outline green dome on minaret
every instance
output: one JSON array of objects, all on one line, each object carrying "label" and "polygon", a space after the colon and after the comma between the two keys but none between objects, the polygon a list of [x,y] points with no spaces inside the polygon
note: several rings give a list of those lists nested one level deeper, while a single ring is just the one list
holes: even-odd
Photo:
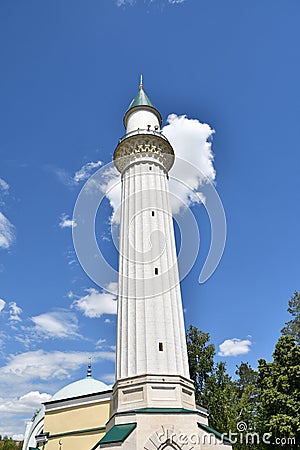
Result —
[{"label": "green dome on minaret", "polygon": [[155,107],[143,89],[143,87],[140,87],[140,89],[136,96],[132,101],[129,106],[128,110],[134,107],[139,106],[149,106],[153,108],[155,108]]},{"label": "green dome on minaret", "polygon": [[143,89],[144,88],[141,88],[134,99],[132,101],[129,106],[128,110],[134,107],[139,106],[149,106],[155,108],[155,107]]},{"label": "green dome on minaret", "polygon": [[150,108],[158,117],[161,124],[162,121],[161,116],[159,112],[155,106],[151,101],[143,89],[143,85],[142,76],[141,74],[140,81],[139,91],[137,94],[130,104],[125,114],[124,121],[126,127],[126,123],[129,112],[133,109],[140,108],[138,107],[143,107]]}]

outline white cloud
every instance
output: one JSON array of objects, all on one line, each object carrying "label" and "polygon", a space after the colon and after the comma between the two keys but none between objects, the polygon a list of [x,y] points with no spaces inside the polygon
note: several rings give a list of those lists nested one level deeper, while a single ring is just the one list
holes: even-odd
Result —
[{"label": "white cloud", "polygon": [[233,339],[228,339],[223,342],[223,343],[219,345],[219,350],[218,355],[221,356],[236,356],[244,354],[246,354],[250,351],[250,347],[252,343],[249,339],[242,340],[238,338],[231,338]]},{"label": "white cloud", "polygon": [[0,205],[3,206],[5,205],[4,197],[8,195],[9,191],[9,185],[4,179],[0,178]]},{"label": "white cloud", "polygon": [[61,183],[67,186],[71,186],[69,187],[76,185],[76,184],[73,179],[68,172],[64,169],[47,166],[47,169],[54,173]]},{"label": "white cloud", "polygon": [[116,296],[109,293],[100,292],[94,288],[86,289],[86,291],[88,294],[76,300],[72,304],[72,306],[75,307],[82,312],[86,317],[93,318],[100,317],[104,314],[116,314],[117,310],[117,305]]},{"label": "white cloud", "polygon": [[2,412],[3,413],[8,414],[22,415],[25,413],[32,414],[34,410],[39,409],[42,403],[50,399],[52,395],[45,393],[41,393],[38,391],[32,391],[25,394],[18,398],[14,398],[6,401],[1,401],[0,406],[0,416]]},{"label": "white cloud", "polygon": [[108,318],[107,317],[104,321],[104,323],[112,323],[112,321]]},{"label": "white cloud", "polygon": [[65,185],[71,187],[77,186],[79,183],[88,179],[94,170],[102,166],[102,162],[100,161],[95,162],[91,161],[82,166],[77,172],[72,176],[64,169],[47,166],[47,169],[54,173],[60,181]]},{"label": "white cloud", "polygon": [[0,299],[0,312],[3,310],[6,304],[6,302],[2,299]]},{"label": "white cloud", "polygon": [[204,200],[201,191],[201,186],[209,181],[214,181],[216,174],[213,165],[213,155],[210,140],[215,131],[207,124],[202,123],[196,119],[188,119],[185,115],[179,116],[175,114],[170,114],[167,119],[168,124],[162,129],[163,133],[169,140],[174,150],[175,156],[175,161],[174,165],[170,171],[170,192],[174,195],[171,199],[173,214],[177,214],[184,202],[188,206],[193,203],[197,203]]},{"label": "white cloud", "polygon": [[133,5],[135,2],[135,0],[116,0],[117,7],[118,6],[122,6],[126,4]]},{"label": "white cloud", "polygon": [[24,440],[24,434],[15,434],[12,436],[12,440],[19,442],[20,442]]},{"label": "white cloud", "polygon": [[20,316],[22,312],[22,309],[14,302],[10,302],[9,305],[9,311],[10,315],[9,320],[12,321],[18,322],[22,321],[21,317]]},{"label": "white cloud", "polygon": [[9,185],[4,179],[0,178],[0,190],[4,191],[8,191],[9,189]]},{"label": "white cloud", "polygon": [[[95,194],[99,197],[99,192],[105,195],[109,201],[113,211],[111,218],[111,222],[115,223],[119,223],[120,217],[120,210],[121,184],[121,178],[120,174],[112,163],[102,169],[100,177],[96,176],[90,178],[85,186],[85,193]],[[83,169],[82,167],[79,172]]]},{"label": "white cloud", "polygon": [[100,338],[96,343],[96,345],[95,345],[97,349],[102,349],[103,347],[103,345],[106,341],[106,339],[102,339]]},{"label": "white cloud", "polygon": [[67,215],[68,214],[63,213],[60,217],[59,227],[60,226],[62,228],[72,228],[77,226],[76,222]]},{"label": "white cloud", "polygon": [[78,260],[73,259],[75,260],[72,260],[68,261],[68,265],[70,265],[70,266],[78,262],[76,261]]},{"label": "white cloud", "polygon": [[115,382],[115,374],[113,373],[108,373],[110,374],[105,374],[101,376],[101,380],[102,380],[107,383],[112,384]]},{"label": "white cloud", "polygon": [[77,332],[78,328],[78,321],[76,317],[73,313],[67,311],[63,311],[59,311],[51,312],[41,314],[37,316],[32,317],[31,320],[35,323],[34,331],[40,335],[42,335],[47,338],[71,338],[80,336]]},{"label": "white cloud", "polygon": [[[31,331],[34,329],[30,328],[30,329],[23,327],[21,327],[21,331],[15,327],[12,327],[16,332],[14,336],[14,339],[15,341],[20,343],[26,350],[29,350],[32,346],[33,341],[39,340],[40,342],[40,336],[37,336],[35,333],[34,337],[30,336],[29,334],[25,334],[28,330]],[[19,334],[16,333],[18,332]]]},{"label": "white cloud", "polygon": [[3,213],[0,212],[0,248],[5,249],[9,249],[12,244],[14,243],[15,239],[15,228],[13,224],[5,217]]},{"label": "white cloud", "polygon": [[104,179],[105,183],[100,185],[100,190],[105,194],[109,201],[113,211],[111,218],[111,221],[118,224],[120,221],[120,205],[121,191],[120,174],[115,167],[109,167],[102,175],[102,179]]},{"label": "white cloud", "polygon": [[118,283],[116,282],[110,282],[106,287],[107,291],[112,293],[116,295],[117,295],[118,289]]},{"label": "white cloud", "polygon": [[91,162],[87,163],[83,166],[82,166],[80,170],[76,172],[73,178],[76,183],[78,183],[82,181],[84,181],[89,178],[94,169],[101,167],[103,163],[101,162],[103,161],[99,161],[95,162]]},{"label": "white cloud", "polygon": [[[23,383],[27,381],[36,380],[66,379],[71,377],[72,372],[78,369],[82,366],[86,366],[87,356],[86,352],[63,352],[59,351],[47,352],[43,350],[37,350],[9,356],[9,360],[7,364],[0,368],[0,381],[13,383]],[[99,352],[90,353],[94,363],[102,360],[115,361],[115,352]]]},{"label": "white cloud", "polygon": [[[77,259],[75,251],[73,250],[68,249],[67,251],[66,249],[65,255],[69,266],[71,266],[77,263],[78,262]],[[74,225],[77,226],[77,225],[78,224]]]}]

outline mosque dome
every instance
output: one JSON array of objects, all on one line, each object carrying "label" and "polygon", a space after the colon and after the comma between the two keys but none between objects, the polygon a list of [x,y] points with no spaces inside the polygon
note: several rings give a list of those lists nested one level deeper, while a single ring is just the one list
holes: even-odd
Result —
[{"label": "mosque dome", "polygon": [[[55,393],[45,404],[46,405],[56,401],[71,399],[75,397],[82,397],[82,399],[89,394],[95,394],[108,391],[111,391],[111,387],[99,380],[92,378],[91,363],[89,363],[86,377],[77,381],[71,383],[65,386]],[[43,432],[44,427],[45,409],[44,405],[41,403],[41,409],[27,425],[26,427],[23,446],[22,450],[30,450],[30,448],[36,448],[36,436]]]},{"label": "mosque dome", "polygon": [[67,385],[54,394],[50,401],[59,400],[80,396],[91,394],[93,393],[106,391],[111,389],[111,387],[102,382],[91,377],[86,377],[86,378],[76,381]]}]

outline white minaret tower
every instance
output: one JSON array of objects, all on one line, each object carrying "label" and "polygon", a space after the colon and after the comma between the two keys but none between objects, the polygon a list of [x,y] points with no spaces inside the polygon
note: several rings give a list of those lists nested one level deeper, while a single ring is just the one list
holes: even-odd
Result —
[{"label": "white minaret tower", "polygon": [[160,131],[161,117],[143,90],[141,82],[139,92],[126,113],[124,120],[126,134],[115,150],[114,159],[115,165],[122,175],[122,200],[119,269],[119,294],[116,377],[117,381],[148,374],[152,376],[162,375],[179,376],[189,379],[189,373],[185,333],[172,218],[168,188],[168,173],[174,161],[174,153],[170,144]]},{"label": "white minaret tower", "polygon": [[107,425],[107,433],[100,442],[100,448],[120,448],[128,450],[187,449],[204,447],[180,444],[179,433],[189,434],[202,432],[198,424],[207,424],[207,413],[196,408],[193,384],[189,376],[188,358],[173,225],[168,186],[168,173],[174,162],[174,150],[160,130],[161,116],[144,91],[141,77],[139,92],[129,106],[124,118],[126,133],[117,146],[114,155],[114,162],[122,177],[122,189],[120,235],[116,375],[116,380],[113,390],[112,416]]}]

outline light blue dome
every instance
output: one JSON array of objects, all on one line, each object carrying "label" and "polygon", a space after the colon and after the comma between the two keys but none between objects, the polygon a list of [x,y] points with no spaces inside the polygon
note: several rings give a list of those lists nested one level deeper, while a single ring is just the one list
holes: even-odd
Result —
[{"label": "light blue dome", "polygon": [[91,377],[86,377],[86,378],[79,380],[69,384],[61,389],[56,393],[53,396],[50,401],[56,400],[60,400],[69,398],[101,392],[106,391],[111,389],[111,387],[102,382]]}]

